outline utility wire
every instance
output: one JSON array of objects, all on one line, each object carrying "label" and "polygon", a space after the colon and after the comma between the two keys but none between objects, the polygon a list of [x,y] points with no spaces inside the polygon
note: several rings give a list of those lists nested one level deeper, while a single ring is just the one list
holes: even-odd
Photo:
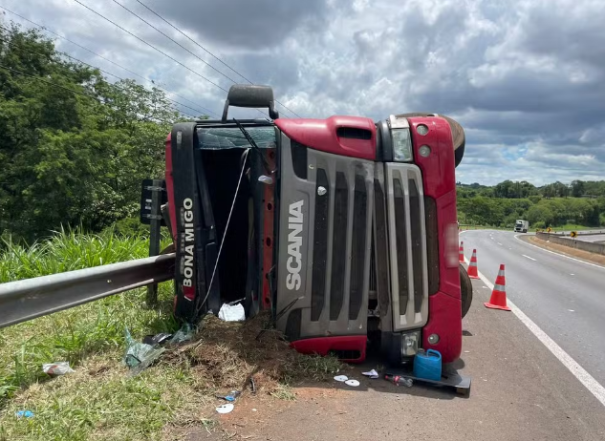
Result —
[{"label": "utility wire", "polygon": [[88,98],[92,98],[90,95],[61,85],[47,80],[34,74],[30,74],[23,72],[17,70],[4,65],[0,63],[0,68],[13,73],[33,78],[50,85],[71,92],[71,93],[87,97]]},{"label": "utility wire", "polygon": [[208,66],[216,72],[226,78],[230,81],[235,84],[236,82],[232,78],[220,71],[210,64],[204,60],[196,54],[185,47],[168,35],[144,19],[133,11],[128,8],[120,3],[116,0],[111,0],[119,6],[145,23],[156,31],[164,36],[196,58],[200,61]]},{"label": "utility wire", "polygon": [[[210,55],[217,60],[226,67],[238,75],[245,80],[250,84],[254,83],[238,71],[233,68],[223,61],[218,57],[197,42],[184,32],[167,20],[162,16],[141,1],[139,0],[135,0],[142,6],[152,13],[189,40],[201,49]],[[289,111],[296,116],[301,117],[297,113],[287,107],[283,104],[277,100],[274,100],[285,109]]]},{"label": "utility wire", "polygon": [[[218,73],[226,78],[233,83],[235,84],[237,82],[211,65],[194,53],[185,47],[168,35],[144,19],[136,13],[120,3],[116,0],[111,0],[116,4],[146,24],[157,32],[164,36],[184,50],[198,59]],[[263,112],[258,109],[254,109],[263,116],[265,116]],[[213,83],[215,86],[220,87]]]},{"label": "utility wire", "polygon": [[141,1],[140,0],[136,0],[138,3],[171,27],[197,46],[208,54],[210,55],[226,67],[238,75],[249,83],[253,85],[252,81],[247,78],[242,74],[230,66],[204,47],[191,38],[191,37],[167,20],[158,13],[148,6]]},{"label": "utility wire", "polygon": [[[2,6],[0,8],[47,32],[60,38],[118,67],[133,75],[153,84],[154,86],[161,85],[166,87],[166,85],[134,72],[110,59],[99,54],[51,30],[45,26],[37,23],[21,15]],[[210,110],[190,100],[185,97],[174,92],[163,91],[170,93],[186,101],[187,101],[203,110],[196,109],[172,99],[166,97],[169,101],[192,110],[200,114],[207,113],[216,117],[216,114]],[[123,80],[123,78],[103,70],[97,67],[88,64],[76,59],[78,61],[91,67],[98,69],[107,74]],[[73,58],[67,54],[68,57]]]},{"label": "utility wire", "polygon": [[[62,89],[77,95],[83,96],[89,98],[95,98],[90,95],[61,85],[47,80],[36,75],[23,72],[16,70],[4,65],[0,64],[0,68],[10,72],[32,78],[54,87]],[[179,111],[181,113],[185,115],[194,118],[198,116],[189,114],[185,112]]]},{"label": "utility wire", "polygon": [[216,83],[195,71],[160,49],[126,29],[105,16],[86,5],[79,0],[72,0],[107,21],[128,34],[135,38],[156,51],[170,59],[179,65],[183,67],[195,75],[203,79],[218,88],[225,92],[229,92],[228,91]]},{"label": "utility wire", "polygon": [[[68,54],[64,54],[69,58],[77,62],[85,65],[91,68],[96,69],[107,75],[109,75],[118,78],[118,80],[125,81],[125,79],[118,76],[112,73],[99,68],[95,66],[91,65]],[[199,115],[205,113],[205,112],[187,105],[171,99],[165,96],[165,99],[173,103],[181,106],[191,110],[195,112]],[[172,108],[175,110],[188,116],[195,118],[198,116],[192,115],[181,111],[177,108]],[[117,84],[113,84],[118,88],[124,91],[124,88]],[[211,112],[207,109],[205,110],[209,112],[214,116],[216,116]]]}]

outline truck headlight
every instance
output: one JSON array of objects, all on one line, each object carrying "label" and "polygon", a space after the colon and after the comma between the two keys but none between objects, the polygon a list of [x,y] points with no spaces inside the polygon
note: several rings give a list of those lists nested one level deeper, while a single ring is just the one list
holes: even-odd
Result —
[{"label": "truck headlight", "polygon": [[394,160],[398,162],[410,162],[413,160],[412,153],[412,144],[409,129],[405,128],[400,129],[392,129],[392,135],[394,156]]},{"label": "truck headlight", "polygon": [[418,351],[420,339],[420,331],[413,331],[407,332],[401,334],[402,341],[401,342],[401,353],[403,357],[407,357],[414,356]]}]

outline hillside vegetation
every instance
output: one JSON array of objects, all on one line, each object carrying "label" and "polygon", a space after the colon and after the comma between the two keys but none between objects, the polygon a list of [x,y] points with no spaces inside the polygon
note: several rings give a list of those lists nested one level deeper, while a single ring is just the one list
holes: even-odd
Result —
[{"label": "hillside vegetation", "polygon": [[597,227],[605,225],[605,181],[574,181],[569,185],[557,182],[540,187],[535,186],[528,182],[513,182],[508,180],[494,186],[484,186],[476,183],[469,185],[458,183],[457,188],[459,223],[464,224],[486,225],[512,228],[516,219],[529,220],[531,228],[560,227],[566,226],[585,227]]},{"label": "hillside vegetation", "polygon": [[62,225],[82,227],[88,231],[97,232],[118,220],[134,215],[138,210],[141,181],[146,178],[164,177],[164,141],[173,124],[183,118],[160,88],[145,88],[131,79],[111,83],[97,70],[57,52],[52,41],[35,31],[25,31],[6,25],[0,27],[0,170],[0,234],[29,242],[51,235],[51,230],[59,230]]}]

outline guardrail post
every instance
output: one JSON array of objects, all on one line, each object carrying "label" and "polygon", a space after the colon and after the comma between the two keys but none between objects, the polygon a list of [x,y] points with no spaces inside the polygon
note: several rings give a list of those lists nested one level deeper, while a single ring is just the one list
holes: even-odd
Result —
[{"label": "guardrail post", "polygon": [[[163,187],[163,180],[154,179],[151,190],[152,194],[150,230],[150,234],[149,255],[150,257],[159,255],[160,250],[161,228],[162,217],[161,210],[161,206]],[[152,284],[147,287],[147,295],[146,299],[147,307],[152,308],[157,307],[157,296],[158,284]]]}]

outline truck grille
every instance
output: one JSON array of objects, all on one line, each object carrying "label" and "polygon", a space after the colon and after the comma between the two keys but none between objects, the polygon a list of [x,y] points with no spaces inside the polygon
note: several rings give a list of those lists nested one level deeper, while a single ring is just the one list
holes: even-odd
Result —
[{"label": "truck grille", "polygon": [[394,331],[420,327],[426,323],[428,316],[428,287],[427,250],[425,236],[426,229],[424,209],[424,197],[422,187],[421,173],[417,166],[409,164],[388,163],[386,167],[387,175],[387,184],[389,188],[387,199],[389,230],[395,233],[390,235],[389,239],[391,274],[393,323]]}]

